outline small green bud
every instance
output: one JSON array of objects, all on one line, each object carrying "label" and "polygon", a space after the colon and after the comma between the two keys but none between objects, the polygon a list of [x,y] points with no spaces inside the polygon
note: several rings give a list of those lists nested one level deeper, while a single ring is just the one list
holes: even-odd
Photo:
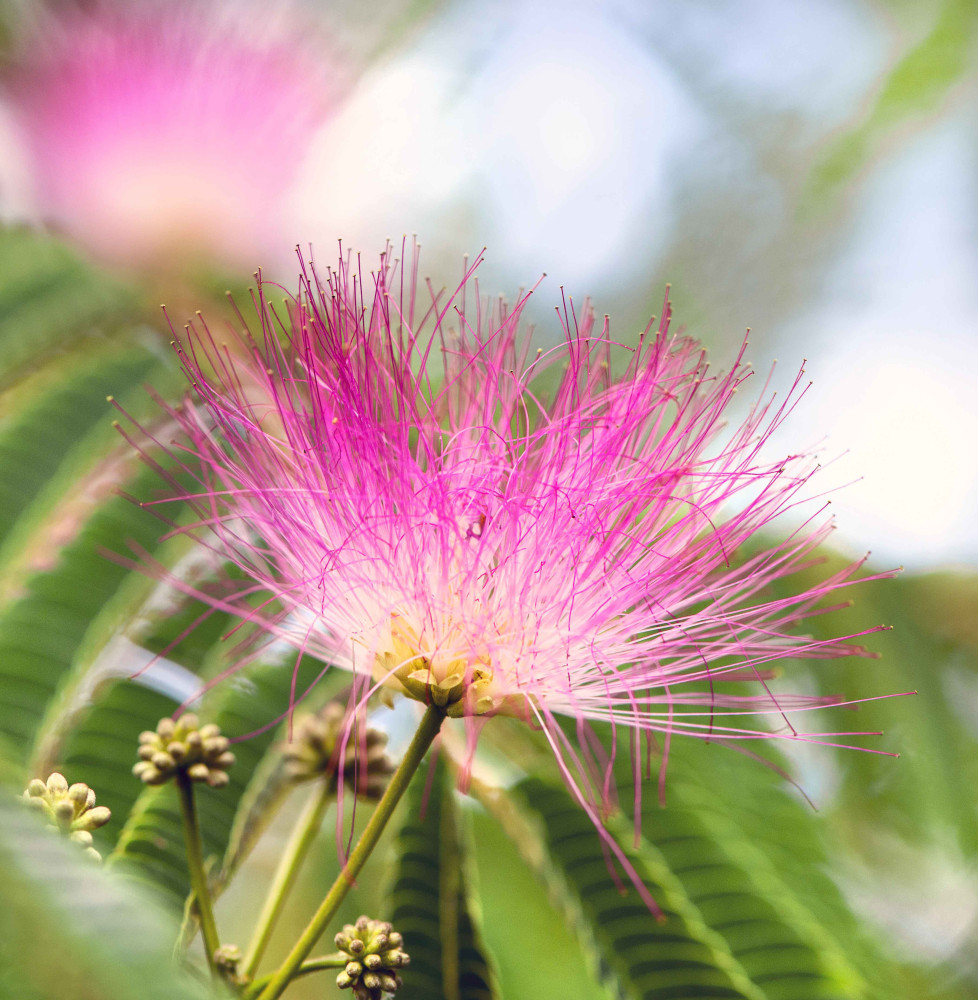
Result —
[{"label": "small green bud", "polygon": [[47,780],[46,785],[47,790],[50,795],[60,797],[67,795],[69,786],[63,775],[57,772],[53,772]]},{"label": "small green bud", "polygon": [[329,702],[318,714],[303,718],[296,727],[293,739],[283,750],[287,772],[295,782],[323,778],[338,780],[341,774],[344,786],[353,787],[359,797],[371,800],[379,800],[395,767],[385,752],[387,739],[385,734],[375,729],[354,730],[344,744],[344,736],[348,723],[347,709],[339,702]]},{"label": "small green bud", "polygon": [[206,764],[199,762],[186,767],[186,773],[192,780],[205,782],[208,780],[210,772]]},{"label": "small green bud", "polygon": [[143,761],[133,767],[133,773],[145,783],[151,785],[161,784],[165,780],[162,773],[149,762]]},{"label": "small green bud", "polygon": [[52,805],[52,811],[55,818],[59,825],[70,827],[72,821],[75,815],[75,804],[66,798],[55,801]]},{"label": "small green bud", "polygon": [[211,770],[207,779],[208,784],[215,789],[225,787],[229,782],[229,775],[223,771],[217,771]]},{"label": "small green bud", "polygon": [[[86,831],[95,829],[103,825],[108,822],[111,816],[111,812],[107,807],[101,806],[95,806],[90,808],[86,808],[73,822],[73,830],[78,831]],[[91,799],[94,803],[94,794]]]},{"label": "small green bud", "polygon": [[85,808],[91,808],[94,804],[94,795],[86,784],[76,783],[69,786],[67,794],[68,799],[76,806],[82,806]]},{"label": "small green bud", "polygon": [[229,741],[226,737],[220,736],[213,736],[203,739],[203,747],[206,752],[213,755],[220,755],[229,748]]}]

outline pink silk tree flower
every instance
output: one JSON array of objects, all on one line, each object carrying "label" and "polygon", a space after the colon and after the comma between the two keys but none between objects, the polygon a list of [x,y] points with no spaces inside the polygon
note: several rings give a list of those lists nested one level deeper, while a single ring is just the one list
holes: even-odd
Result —
[{"label": "pink silk tree flower", "polygon": [[202,263],[227,268],[248,265],[280,244],[285,194],[313,134],[335,101],[337,74],[323,54],[312,50],[304,24],[289,23],[284,7],[275,8],[281,16],[231,0],[203,4],[180,0],[129,3],[98,0],[92,5],[67,4],[41,14],[22,40],[5,88],[28,152],[38,215],[107,261],[124,268],[182,270]]},{"label": "pink silk tree flower", "polygon": [[[833,743],[855,735],[805,731],[796,719],[840,699],[780,692],[775,669],[788,659],[867,655],[849,636],[816,640],[797,627],[857,578],[862,560],[787,598],[765,593],[769,585],[809,567],[831,524],[800,513],[816,465],[809,454],[770,458],[770,440],[804,391],[801,372],[785,400],[763,395],[732,427],[725,424],[732,399],[753,378],[741,351],[728,373],[714,373],[700,344],[670,329],[670,310],[631,347],[612,344],[607,317],[599,327],[590,305],[563,304],[561,345],[532,353],[520,322],[527,295],[511,306],[481,299],[471,268],[451,296],[417,284],[417,250],[402,263],[389,247],[370,275],[349,255],[325,275],[304,266],[298,294],[277,307],[258,283],[255,332],[213,334],[198,320],[177,346],[194,394],[170,413],[170,457],[198,486],[172,491],[199,514],[195,524],[176,526],[243,571],[247,582],[218,596],[184,585],[192,593],[261,626],[262,633],[361,677],[363,690],[391,689],[465,720],[472,749],[483,722],[497,713],[526,719],[547,734],[566,780],[595,819],[605,783],[585,723],[604,720],[620,731],[725,741],[772,739]],[[784,516],[796,523],[785,540],[764,547],[757,534]],[[568,737],[559,716],[582,723],[583,743]]]}]

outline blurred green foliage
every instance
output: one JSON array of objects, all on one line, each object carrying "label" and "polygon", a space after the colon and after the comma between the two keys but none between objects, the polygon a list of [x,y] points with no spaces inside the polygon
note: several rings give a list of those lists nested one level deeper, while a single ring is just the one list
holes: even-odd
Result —
[{"label": "blurred green foliage", "polygon": [[[965,571],[912,575],[856,588],[856,604],[814,624],[829,635],[885,621],[895,629],[869,640],[882,658],[800,666],[789,682],[861,699],[897,690],[917,694],[833,712],[838,725],[886,733],[866,747],[901,752],[902,758],[824,748],[770,755],[813,796],[814,813],[775,771],[723,747],[673,741],[664,808],[649,784],[637,844],[630,825],[631,788],[624,772],[611,832],[668,917],[657,924],[633,890],[619,893],[598,835],[560,781],[540,738],[501,719],[486,728],[491,757],[507,750],[523,771],[515,786],[501,790],[476,783],[476,799],[460,799],[442,762],[400,810],[399,828],[386,837],[377,870],[364,876],[340,915],[350,921],[364,910],[414,927],[417,979],[404,993],[447,997],[621,998],[742,997],[752,1000],[965,1000],[978,995],[978,950],[974,944],[978,875],[978,576]],[[180,384],[147,289],[100,271],[57,239],[10,227],[0,235],[0,780],[17,793],[31,776],[56,767],[92,785],[115,818],[96,834],[110,861],[102,872],[40,830],[10,801],[0,801],[0,865],[4,873],[0,928],[0,992],[22,1000],[203,996],[201,985],[177,972],[169,958],[188,885],[172,801],[130,777],[137,734],[177,705],[169,693],[106,668],[119,635],[206,678],[227,667],[226,619],[218,614],[172,646],[203,609],[175,594],[161,610],[156,584],[117,558],[136,546],[170,563],[184,553],[160,540],[161,525],[116,491],[147,497],[156,487],[112,429],[111,394],[138,418],[151,412],[142,384],[174,397]],[[970,0],[946,0],[921,32],[906,29],[901,47],[858,116],[808,154],[785,231],[773,235],[764,252],[777,263],[782,315],[818,282],[812,261],[781,252],[819,232],[832,244],[839,209],[874,162],[950,102],[974,74],[978,7]],[[277,765],[280,726],[235,747],[241,762],[228,789],[203,795],[201,807],[222,925],[241,935],[268,876],[269,851],[294,806]],[[287,708],[293,662],[259,664],[208,696],[207,707],[230,735],[243,737]],[[717,221],[695,207],[666,257],[695,312],[718,314],[725,291],[704,279],[704,235]],[[303,886],[274,940],[274,961],[339,868],[329,820]],[[438,980],[455,961],[472,975],[455,993]],[[259,805],[284,803],[284,820],[266,830]],[[294,987],[297,999],[330,990],[313,976]],[[405,4],[405,25],[437,6]],[[960,894],[952,900],[920,898],[949,884]],[[355,23],[381,52],[390,38]],[[325,698],[344,682],[332,672],[316,697]],[[307,659],[299,689],[322,668]],[[354,824],[360,830],[370,811],[358,806]],[[439,937],[446,918],[461,932]],[[647,288],[621,292],[645,303]]]},{"label": "blurred green foliage", "polygon": [[969,0],[948,0],[939,8],[935,24],[925,37],[900,56],[883,81],[865,116],[834,138],[823,152],[813,168],[802,208],[810,216],[823,218],[828,204],[848,189],[855,176],[865,169],[899,130],[906,130],[938,112],[949,99],[954,87],[959,86],[976,68],[975,30],[978,25],[978,7]]}]

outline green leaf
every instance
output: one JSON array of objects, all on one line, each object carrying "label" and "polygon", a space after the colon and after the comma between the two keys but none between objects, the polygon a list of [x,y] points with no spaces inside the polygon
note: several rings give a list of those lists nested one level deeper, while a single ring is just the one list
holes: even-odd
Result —
[{"label": "green leaf", "polygon": [[219,888],[227,885],[250,854],[277,814],[289,792],[295,785],[288,772],[282,754],[268,751],[256,765],[251,777],[240,799],[219,871],[214,875],[214,882]]},{"label": "green leaf", "polygon": [[111,428],[114,412],[105,399],[109,395],[120,396],[149,379],[157,380],[163,373],[158,361],[143,349],[97,348],[65,354],[3,400],[5,412],[0,417],[0,567],[7,578],[4,589],[9,592],[11,571],[23,563],[52,561],[56,555],[56,538],[42,549],[34,539],[41,527],[55,519],[67,524],[87,504],[112,493],[111,472],[125,464],[121,438]]},{"label": "green leaf", "polygon": [[156,908],[151,900],[92,863],[77,847],[46,829],[18,803],[5,799],[0,800],[0,865],[4,873],[4,904],[0,909],[0,995],[26,1000],[202,1000],[215,994],[174,966],[171,956],[176,929],[170,916]]},{"label": "green leaf", "polygon": [[125,311],[132,311],[134,296],[131,289],[87,265],[66,246],[51,238],[22,228],[0,228],[0,271],[4,279],[0,287],[0,386],[6,386],[29,366],[35,369],[39,359],[60,346],[74,342],[119,319]]},{"label": "green leaf", "polygon": [[124,485],[137,492],[155,482],[112,427],[114,413],[105,396],[118,395],[137,412],[147,407],[144,380],[166,386],[173,376],[147,347],[121,341],[71,343],[57,358],[4,395],[0,409],[0,569],[0,752],[7,754],[5,770],[17,780],[26,776],[29,761],[48,770],[57,753],[61,718],[78,706],[79,683],[131,608],[120,594],[134,574],[106,555],[124,550],[130,539],[152,551],[162,530],[154,519],[115,493]]},{"label": "green leaf", "polygon": [[[884,977],[882,960],[826,873],[826,852],[822,838],[823,822],[772,770],[725,747],[688,740],[675,748],[668,765],[665,807],[651,793],[642,800],[642,831],[663,857],[709,925],[724,937],[733,955],[771,1000],[789,1000],[796,997],[861,997],[875,994],[869,975]],[[624,767],[620,768],[619,796],[628,810],[633,789]]]},{"label": "green leaf", "polygon": [[[872,700],[853,709],[827,710],[818,728],[883,732],[882,736],[852,740],[862,746],[900,754],[899,759],[871,753],[823,748],[802,758],[820,813],[830,822],[837,850],[844,851],[847,876],[858,890],[865,911],[889,939],[900,962],[927,962],[916,974],[929,983],[962,981],[973,993],[977,982],[968,942],[963,939],[955,950],[950,943],[939,965],[924,943],[931,932],[944,940],[944,926],[921,932],[905,929],[907,922],[899,912],[905,901],[928,891],[930,874],[971,870],[978,845],[978,816],[973,797],[960,792],[978,785],[978,728],[973,708],[978,690],[978,577],[973,573],[907,574],[853,588],[854,606],[810,621],[809,628],[816,637],[853,632],[884,622],[893,630],[867,637],[865,643],[880,659],[823,661],[793,668],[818,691],[853,699],[877,699],[889,693],[917,692],[916,696]],[[907,987],[908,997],[928,996],[919,988]],[[912,980],[914,970],[901,968],[900,974]],[[937,986],[932,996],[945,995]]]},{"label": "green leaf", "polygon": [[[198,711],[202,721],[215,723],[235,742],[233,749],[237,759],[229,773],[230,783],[222,789],[198,788],[197,801],[205,854],[213,866],[219,865],[229,846],[240,802],[255,773],[266,779],[262,760],[272,749],[281,727],[275,726],[260,731],[288,711],[293,680],[294,656],[283,662],[256,664],[215,687]],[[155,885],[174,907],[181,908],[190,890],[179,807],[173,788],[146,788],[139,796],[109,860],[111,866]],[[340,670],[329,670],[317,686],[316,698],[324,699],[350,678]],[[324,670],[322,664],[306,656],[297,674],[297,690],[301,692]],[[246,853],[239,843],[235,859],[214,882],[219,889]],[[135,743],[130,754],[130,767],[135,758]]]},{"label": "green leaf", "polygon": [[[105,556],[108,551],[117,551],[129,539],[152,551],[160,531],[158,525],[130,502],[120,497],[112,497],[97,507],[58,556],[56,565],[50,570],[39,570],[28,577],[22,595],[0,611],[0,736],[9,737],[8,746],[18,749],[19,763],[25,767],[37,733],[63,680],[68,676],[90,627],[131,572]],[[147,486],[153,477],[144,471],[137,479]]]},{"label": "green leaf", "polygon": [[816,637],[857,631],[883,622],[893,629],[862,640],[880,659],[824,661],[808,666],[807,674],[822,692],[852,699],[875,699],[898,692],[917,692],[917,696],[873,700],[852,709],[829,710],[819,727],[884,733],[852,741],[866,748],[900,754],[900,758],[850,751],[818,750],[827,773],[827,790],[817,801],[820,810],[831,815],[848,835],[849,847],[874,865],[886,859],[878,838],[883,831],[916,846],[945,842],[949,832],[963,854],[978,851],[978,814],[971,799],[959,790],[978,785],[978,729],[967,707],[978,687],[978,645],[973,626],[978,617],[978,587],[974,574],[908,574],[859,586],[852,591],[853,606],[806,623]]},{"label": "green leaf", "polygon": [[444,762],[439,758],[425,782],[423,774],[414,781],[406,797],[405,820],[397,839],[397,869],[391,897],[391,923],[403,936],[412,963],[404,972],[404,985],[397,995],[403,1000],[437,997],[447,1000],[491,1000],[496,994],[494,978],[474,923],[467,887],[468,878],[454,794]]},{"label": "green leaf", "polygon": [[[201,603],[181,596],[177,605],[152,612],[145,607],[157,594],[156,583],[142,574],[132,573],[93,622],[70,675],[65,678],[40,731],[34,757],[36,771],[58,769],[69,775],[81,775],[119,819],[99,830],[106,850],[114,845],[143,786],[132,774],[140,732],[154,728],[162,717],[171,715],[198,687],[206,656],[200,652],[211,648],[230,625],[229,615],[214,614],[183,641],[177,641],[184,629],[200,615]],[[161,652],[175,642],[169,659],[154,664],[145,674],[136,672],[154,652]],[[112,656],[109,677],[97,658],[103,653]],[[166,546],[180,552],[182,544]],[[172,562],[169,556],[162,556],[164,563]],[[51,765],[38,768],[39,761]],[[121,631],[128,624],[128,636]]]},{"label": "green leaf", "polygon": [[870,163],[885,141],[891,138],[896,130],[911,123],[928,120],[948,100],[955,85],[960,85],[975,63],[973,39],[978,9],[970,0],[944,0],[936,22],[926,37],[902,55],[882,82],[874,101],[861,121],[835,138],[818,160],[809,179],[805,205],[809,211],[818,211],[825,198],[843,189],[847,182]]},{"label": "green leaf", "polygon": [[607,826],[667,917],[658,924],[632,888],[622,897],[597,833],[584,811],[561,783],[537,777],[526,778],[507,794],[482,790],[480,795],[580,932],[593,968],[626,997],[742,996],[770,1000],[835,1000],[899,994],[894,975],[827,875],[822,820],[771,770],[724,747],[687,740],[675,744],[668,765],[666,808],[647,792],[642,801],[641,833],[636,846],[629,812],[634,795],[629,762],[618,764],[618,796],[626,815],[612,816]]},{"label": "green leaf", "polygon": [[478,894],[482,930],[487,947],[493,956],[500,995],[504,997],[534,997],[540,1000],[610,1000],[613,994],[594,975],[593,951],[582,949],[577,929],[568,922],[562,896],[549,888],[538,876],[539,867],[535,858],[532,871],[519,852],[532,852],[533,845],[527,840],[509,836],[493,816],[480,808],[466,811],[472,827],[472,857],[476,864],[477,881],[473,884]]},{"label": "green leaf", "polygon": [[69,781],[81,780],[94,789],[100,804],[112,809],[112,821],[94,832],[98,849],[104,853],[110,851],[117,841],[143,785],[132,774],[139,733],[155,726],[159,719],[172,713],[178,703],[163,693],[128,679],[115,678],[104,682],[92,692],[92,703],[87,710],[71,720],[71,728],[64,733],[64,745],[58,762],[51,768],[61,771]]},{"label": "green leaf", "polygon": [[[96,832],[105,851],[112,847],[142,786],[131,774],[140,731],[154,728],[161,717],[169,715],[201,684],[193,672],[170,660],[151,661],[151,651],[141,648],[142,639],[154,640],[161,629],[176,640],[185,625],[179,608],[159,597],[168,590],[143,572],[128,572],[115,592],[96,613],[73,655],[71,667],[65,672],[37,730],[30,764],[33,775],[44,775],[58,769],[70,777],[82,778],[95,789],[102,803],[112,809],[116,820]],[[162,545],[155,556],[168,565],[187,548],[182,538]],[[212,622],[198,631],[212,643],[217,636]],[[176,642],[175,651],[184,655],[191,642]],[[227,617],[218,615],[217,628],[227,628]],[[180,594],[178,604],[200,605]],[[191,657],[187,664],[196,670],[201,660]]]},{"label": "green leaf", "polygon": [[[597,833],[584,811],[563,786],[528,777],[506,796],[484,798],[516,843],[527,846],[525,856],[548,886],[568,918],[577,929],[595,970],[624,1000],[677,1000],[685,997],[769,1000],[763,989],[752,981],[722,934],[710,927],[677,873],[671,869],[667,859],[647,840],[637,850],[629,849],[630,862],[656,900],[664,919],[659,923],[634,889],[623,895]],[[738,888],[727,881],[722,889]],[[751,919],[749,914],[739,913],[741,919]],[[628,833],[619,827],[620,838]]]}]

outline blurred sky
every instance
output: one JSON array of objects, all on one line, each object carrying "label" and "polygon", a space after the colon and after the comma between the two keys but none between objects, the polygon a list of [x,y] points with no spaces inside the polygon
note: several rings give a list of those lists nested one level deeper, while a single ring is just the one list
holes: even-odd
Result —
[{"label": "blurred sky", "polygon": [[976,301],[974,87],[965,80],[928,116],[909,117],[839,191],[831,191],[806,226],[799,194],[825,147],[866,118],[893,65],[932,31],[943,7],[826,0],[597,4],[525,0],[519,3],[461,3],[438,8],[409,49],[366,74],[349,107],[323,139],[304,176],[300,227],[320,246],[339,231],[363,247],[404,232],[421,232],[429,263],[488,245],[484,286],[511,291],[549,273],[541,289],[543,338],[559,335],[547,316],[563,283],[576,295],[592,294],[622,340],[632,339],[647,313],[657,311],[665,283],[671,281],[679,320],[723,357],[751,325],[751,361],[764,370],[776,356],[792,376],[804,357],[815,384],[792,424],[795,446],[827,436],[826,456],[849,452],[835,465],[826,485],[859,480],[833,496],[841,543],[856,552],[869,548],[881,563],[922,566],[973,561],[978,557],[978,413],[973,386],[978,350]]},{"label": "blurred sky", "polygon": [[[817,186],[819,165],[845,135],[858,131],[900,60],[927,39],[962,3],[852,0],[658,0],[649,3],[463,2],[413,5],[404,0],[358,6],[351,1],[309,6],[335,34],[331,47],[363,55],[346,101],[314,141],[289,202],[282,257],[265,263],[290,272],[289,246],[310,243],[328,260],[338,236],[372,256],[386,238],[419,233],[427,269],[444,282],[460,272],[462,254],[488,248],[481,278],[484,291],[513,293],[548,272],[533,309],[543,341],[560,336],[551,314],[563,284],[578,299],[590,294],[620,340],[632,341],[671,281],[677,318],[723,362],[751,326],[751,360],[763,371],[777,358],[787,379],[805,359],[815,384],[793,420],[790,448],[827,438],[826,457],[848,452],[826,476],[826,486],[859,479],[834,496],[840,543],[858,553],[871,548],[880,563],[914,566],[971,562],[978,558],[978,412],[973,385],[978,351],[975,291],[975,90],[969,66],[953,75],[927,114],[895,109],[883,137],[840,179]],[[7,215],[31,211],[29,171],[8,138],[4,190]],[[970,36],[957,46],[952,23],[947,51],[974,50]]]}]

